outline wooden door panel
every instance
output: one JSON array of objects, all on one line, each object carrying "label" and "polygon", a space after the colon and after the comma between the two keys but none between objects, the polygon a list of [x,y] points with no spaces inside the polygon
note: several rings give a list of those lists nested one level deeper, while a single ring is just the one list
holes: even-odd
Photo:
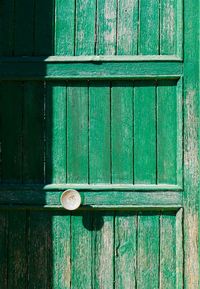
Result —
[{"label": "wooden door panel", "polygon": [[[33,184],[81,184],[90,185],[105,184],[118,186],[122,185],[139,186],[152,185],[164,187],[168,185],[182,187],[182,112],[181,80],[158,80],[132,81],[50,81],[44,82],[24,81],[3,82],[0,87],[1,119],[1,130],[0,137],[2,145],[1,183]],[[14,131],[9,136],[6,131]],[[7,105],[12,102],[12,106]]]},{"label": "wooden door panel", "polygon": [[17,184],[28,183],[26,184],[44,183],[44,84],[41,82],[31,82],[7,81],[0,84],[0,109],[1,113],[0,120],[1,161],[1,183],[8,184]]},{"label": "wooden door panel", "polygon": [[[2,0],[0,4],[0,203],[0,285],[2,289],[59,289],[103,288],[172,289],[198,289],[199,283],[199,77],[198,7],[198,0],[95,0],[28,0]],[[77,189],[81,196],[81,209],[71,214],[63,210],[60,198],[63,191],[70,188]]]},{"label": "wooden door panel", "polygon": [[68,213],[56,211],[39,211],[1,211],[0,247],[2,252],[0,261],[1,265],[0,278],[3,288],[11,288],[16,287],[21,289],[30,288],[62,288],[107,289],[115,287],[120,289],[147,288],[166,288],[173,289],[182,287],[182,273],[180,269],[182,262],[182,237],[181,233],[182,221],[182,215],[181,210],[177,212],[135,212],[129,211],[125,212],[113,211],[109,212],[99,211],[81,212],[69,215]]},{"label": "wooden door panel", "polygon": [[69,3],[62,0],[51,1],[47,0],[39,1],[40,0],[32,1],[17,0],[16,6],[14,0],[2,0],[1,7],[1,21],[0,54],[5,56],[8,55],[23,56],[42,55],[106,55],[177,55],[181,56],[182,47],[182,0],[173,1],[171,0],[165,0],[160,4],[158,0],[153,0],[148,4],[144,1],[138,1],[122,0],[118,2],[115,0],[97,0],[99,1],[71,0]]}]

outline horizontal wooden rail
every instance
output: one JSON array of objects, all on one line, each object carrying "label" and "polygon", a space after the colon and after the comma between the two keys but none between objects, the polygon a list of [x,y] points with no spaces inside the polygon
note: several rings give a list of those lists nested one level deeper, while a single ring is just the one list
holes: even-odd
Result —
[{"label": "horizontal wooden rail", "polygon": [[[142,208],[140,207],[149,208],[176,208],[182,206],[182,192],[169,191],[157,192],[159,191],[145,192],[135,192],[113,191],[103,191],[105,192],[95,191],[91,192],[87,191],[81,191],[82,204],[82,208],[118,208],[123,207],[132,208]],[[0,206],[4,206],[11,207],[15,206],[28,207],[38,207],[61,208],[60,197],[63,191],[30,191],[0,191]]]},{"label": "horizontal wooden rail", "polygon": [[110,79],[146,79],[157,78],[178,79],[182,74],[182,67],[183,65],[179,58],[171,57],[152,57],[154,58],[143,57],[130,59],[121,57],[112,58],[100,57],[54,57],[43,58],[33,57],[9,57],[5,58],[0,58],[0,79],[4,80],[8,79],[24,80],[33,79],[37,80],[46,79]]},{"label": "horizontal wooden rail", "polygon": [[50,184],[42,185],[38,184],[34,185],[34,184],[30,185],[22,184],[24,185],[16,184],[8,184],[4,185],[0,185],[0,192],[3,191],[57,191],[62,191],[68,189],[74,189],[84,191],[138,191],[181,191],[182,187],[178,185],[162,184],[137,184],[133,185],[129,184]]},{"label": "horizontal wooden rail", "polygon": [[82,55],[80,56],[46,56],[48,57],[42,56],[13,56],[15,57],[4,56],[0,57],[0,63],[7,62],[28,62],[26,63],[33,62],[49,62],[53,63],[64,62],[156,62],[154,61],[161,62],[180,62],[184,61],[180,58],[176,56],[171,55],[142,55],[128,56],[124,55],[118,56],[109,55],[111,56],[105,55],[96,55],[86,56]]}]

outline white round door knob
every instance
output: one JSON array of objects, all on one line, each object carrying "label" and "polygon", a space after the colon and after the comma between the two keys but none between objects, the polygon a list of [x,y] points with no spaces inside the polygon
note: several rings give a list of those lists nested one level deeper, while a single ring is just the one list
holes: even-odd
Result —
[{"label": "white round door knob", "polygon": [[81,197],[79,192],[75,190],[71,189],[64,191],[61,196],[61,203],[63,207],[67,210],[71,210],[70,211],[78,209],[81,204]]}]

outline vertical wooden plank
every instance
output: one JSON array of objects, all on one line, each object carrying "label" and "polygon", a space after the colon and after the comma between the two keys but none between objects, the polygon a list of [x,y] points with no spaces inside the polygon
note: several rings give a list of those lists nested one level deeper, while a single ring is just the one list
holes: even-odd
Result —
[{"label": "vertical wooden plank", "polygon": [[115,220],[115,289],[131,289],[136,288],[137,278],[136,273],[136,261],[137,251],[136,244],[137,222],[137,216],[132,213],[117,213]]},{"label": "vertical wooden plank", "polygon": [[155,289],[159,288],[159,215],[153,214],[147,213],[149,214],[143,214],[138,216],[138,241],[137,239],[138,246],[138,265],[137,269],[138,271],[137,288],[150,289]]},{"label": "vertical wooden plank", "polygon": [[125,82],[119,81],[121,82],[113,82],[112,92],[111,99],[112,99],[111,106],[111,117],[112,121],[111,125],[112,135],[112,183],[133,183],[133,83],[125,81]]},{"label": "vertical wooden plank", "polygon": [[29,241],[28,254],[28,288],[33,289],[42,288],[47,289],[51,288],[52,280],[52,257],[51,253],[52,247],[51,219],[48,212],[40,211],[30,211],[29,222],[29,228],[28,237]]},{"label": "vertical wooden plank", "polygon": [[16,1],[15,2],[15,21],[13,25],[14,27],[15,32],[14,43],[14,55],[21,56],[27,55],[31,55],[33,54],[34,34],[34,0],[28,0],[30,1],[22,0],[18,0]]},{"label": "vertical wooden plank", "polygon": [[183,77],[181,77],[176,84],[177,104],[177,183],[181,188],[183,185],[183,177],[184,179],[183,172],[183,133],[184,135],[183,126],[183,82]]},{"label": "vertical wooden plank", "polygon": [[10,211],[8,215],[9,216],[8,231],[9,229],[8,236],[8,277],[7,275],[8,281],[8,289],[18,288],[21,289],[25,289],[27,284],[27,264],[26,253],[27,255],[26,248],[26,212],[24,211]]},{"label": "vertical wooden plank", "polygon": [[135,82],[134,108],[134,179],[135,183],[144,183],[155,184],[156,180],[156,119],[155,115],[156,99],[156,94],[155,83],[150,81],[145,81],[141,82]]},{"label": "vertical wooden plank", "polygon": [[177,1],[169,0],[163,0],[165,1],[161,1],[160,16],[160,54],[163,55],[167,54],[168,55],[174,55],[176,54],[177,42]]},{"label": "vertical wooden plank", "polygon": [[200,201],[200,140],[199,135],[200,129],[199,120],[200,114],[199,85],[200,81],[199,76],[200,59],[199,54],[200,49],[199,36],[199,12],[197,13],[199,6],[199,0],[184,0],[184,82],[184,196],[183,200],[184,208],[184,283],[184,289],[195,289],[199,287],[200,281],[200,240],[199,236],[200,228],[200,211],[199,207]]},{"label": "vertical wooden plank", "polygon": [[35,0],[35,30],[34,37],[35,41],[34,46],[35,49],[34,54],[36,56],[42,56],[53,55],[54,53],[54,26],[55,22],[54,15],[54,6],[53,1],[46,0],[40,1],[42,0]]},{"label": "vertical wooden plank", "polygon": [[177,55],[181,58],[183,58],[183,49],[184,33],[184,26],[183,28],[184,24],[184,1],[182,0],[177,0],[177,8],[176,6],[177,12],[177,18],[176,27],[177,25],[176,32],[177,30],[176,51]]},{"label": "vertical wooden plank", "polygon": [[64,214],[66,213],[52,212],[52,260],[53,264],[52,273],[53,276],[52,285],[53,288],[66,289],[70,288],[71,275],[70,260],[70,250],[71,252],[70,243],[71,234],[70,229],[71,225],[70,224],[70,215]]},{"label": "vertical wooden plank", "polygon": [[20,82],[4,81],[6,82],[2,82],[0,90],[1,98],[1,122],[2,126],[1,130],[2,144],[2,182],[7,183],[21,183],[22,179],[22,121],[23,93],[23,84]]},{"label": "vertical wooden plank", "polygon": [[93,257],[94,261],[93,266],[93,275],[94,273],[93,285],[95,289],[102,289],[113,288],[114,280],[114,255],[113,257],[114,251],[114,214],[112,213],[109,214],[104,212],[97,212],[94,217],[93,248],[95,256]]},{"label": "vertical wooden plank", "polygon": [[78,55],[94,55],[95,45],[95,27],[96,1],[84,0],[77,0],[76,3],[76,40],[75,38],[76,44],[76,50],[75,54]]},{"label": "vertical wooden plank", "polygon": [[89,139],[89,175],[90,183],[110,183],[111,179],[110,170],[111,169],[110,164],[110,82],[91,82],[89,89]]},{"label": "vertical wooden plank", "polygon": [[65,1],[67,0],[55,0],[55,44],[54,42],[55,48],[55,55],[74,55],[74,24],[75,18],[74,20],[75,11],[74,13],[75,7],[75,0]]},{"label": "vertical wooden plank", "polygon": [[71,289],[75,289],[79,288],[80,289],[91,288],[91,277],[92,279],[91,273],[92,269],[91,244],[91,229],[92,225],[91,214],[87,212],[83,212],[82,214],[72,216],[71,227],[71,251],[72,249],[71,258]]},{"label": "vertical wooden plank", "polygon": [[120,55],[135,55],[137,54],[138,34],[138,0],[120,0],[122,1],[118,1],[118,7],[117,28],[117,54]]},{"label": "vertical wooden plank", "polygon": [[47,89],[46,100],[46,134],[47,138],[46,161],[46,179],[48,183],[66,183],[66,149],[67,143],[66,139],[67,117],[67,110],[66,103],[67,105],[66,84],[63,82],[47,82],[46,91]]},{"label": "vertical wooden plank", "polygon": [[164,183],[175,184],[177,183],[177,144],[178,140],[177,135],[177,126],[178,128],[177,118],[181,117],[176,115],[178,114],[177,103],[176,82],[169,80],[158,81],[157,94],[157,180],[158,184]]},{"label": "vertical wooden plank", "polygon": [[[166,289],[164,288],[172,289],[176,288],[176,258],[178,258],[177,254],[176,253],[176,218],[175,214],[166,214],[166,213],[161,215],[160,220],[160,285],[159,289]],[[179,239],[182,236],[178,236]]]},{"label": "vertical wooden plank", "polygon": [[181,288],[183,288],[184,284],[183,277],[184,268],[183,247],[184,234],[183,227],[183,208],[182,208],[178,210],[176,214],[176,289]]},{"label": "vertical wooden plank", "polygon": [[8,267],[7,269],[8,253],[8,249],[7,251],[8,243],[8,212],[3,210],[1,210],[0,213],[0,279],[1,289],[7,289],[8,287],[7,285],[8,281],[8,277],[7,279],[8,271],[7,273]]},{"label": "vertical wooden plank", "polygon": [[116,53],[116,32],[117,4],[116,0],[100,0],[99,2],[98,0],[97,13],[97,54],[104,55],[115,55]]},{"label": "vertical wooden plank", "polygon": [[159,0],[152,0],[148,2],[145,1],[147,0],[140,0],[140,7],[139,38],[139,54],[148,55],[154,55],[159,53]]},{"label": "vertical wooden plank", "polygon": [[0,55],[7,56],[12,56],[13,53],[14,39],[14,0],[1,0],[0,3]]},{"label": "vertical wooden plank", "polygon": [[23,183],[44,183],[44,84],[41,82],[37,82],[31,81],[24,84],[24,97],[23,120],[23,175]]},{"label": "vertical wooden plank", "polygon": [[83,82],[74,82],[69,84],[67,92],[67,177],[68,183],[88,183],[88,87],[87,83]]}]

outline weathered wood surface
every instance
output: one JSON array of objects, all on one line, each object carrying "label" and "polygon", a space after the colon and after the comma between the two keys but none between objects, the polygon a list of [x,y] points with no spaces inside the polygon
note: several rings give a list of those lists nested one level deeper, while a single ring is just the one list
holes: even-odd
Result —
[{"label": "weathered wood surface", "polygon": [[[112,190],[113,191],[90,191],[80,192],[81,195],[83,208],[89,209],[90,206],[100,208],[106,206],[109,210],[109,206],[117,208],[118,206],[133,207],[158,207],[162,208],[173,207],[177,208],[182,206],[182,192],[168,191],[161,191],[143,192],[139,191],[133,192],[116,191]],[[43,207],[47,206],[54,207],[58,206],[61,207],[60,199],[62,192],[51,190],[53,191],[29,190],[9,191],[1,191],[0,198],[0,202],[1,206],[10,206],[15,205],[32,206],[30,207],[39,206]]]},{"label": "weathered wood surface", "polygon": [[[31,184],[64,184],[68,183],[81,189],[80,184],[85,185],[85,189],[90,189],[89,185],[102,185],[98,188],[103,190],[103,185],[110,185],[110,188],[124,190],[179,189],[182,185],[181,179],[182,171],[182,142],[181,138],[182,132],[182,96],[179,90],[181,80],[152,80],[122,81],[49,81],[45,82],[23,81],[4,82],[0,83],[1,123],[2,161],[0,165],[2,174],[1,183]],[[14,129],[12,134],[8,135],[6,131]],[[14,101],[12,107],[8,104],[11,99]]]},{"label": "weathered wood surface", "polygon": [[66,116],[67,114],[67,98],[66,87],[64,82],[58,82],[55,86],[50,83],[45,84],[46,91],[45,96],[45,100],[43,106],[45,106],[45,129],[43,133],[43,138],[45,138],[45,152],[46,158],[43,154],[43,161],[45,161],[45,167],[44,165],[45,175],[45,182],[51,182],[52,179],[56,183],[60,182],[61,183],[66,181],[66,170],[67,162],[66,164],[67,145],[66,134],[65,134],[67,126]]},{"label": "weathered wood surface", "polygon": [[184,68],[184,83],[185,87],[184,96],[184,104],[185,102],[184,110],[185,120],[184,125],[185,129],[184,134],[184,166],[185,164],[184,177],[185,186],[184,195],[184,258],[185,256],[184,267],[185,272],[184,277],[184,284],[186,289],[194,289],[200,287],[200,234],[199,230],[200,220],[199,221],[200,213],[199,200],[200,190],[199,192],[200,184],[200,154],[199,156],[200,148],[199,128],[200,109],[199,111],[200,104],[199,99],[200,93],[199,89],[200,77],[199,70],[200,59],[199,50],[200,52],[199,41],[195,41],[199,38],[199,13],[195,18],[195,12],[199,7],[199,1],[190,1],[185,0],[185,6],[186,6],[184,19],[185,27],[184,57],[185,61]]},{"label": "weathered wood surface", "polygon": [[[29,0],[1,0],[0,7],[0,180],[0,282],[2,289],[72,288],[167,289],[199,289],[199,95],[199,49],[198,12],[199,4],[197,0],[152,0],[147,3],[143,0],[74,0],[70,1],[60,0]],[[79,212],[71,215],[63,211],[60,202],[60,195],[67,187],[81,190],[82,206]]]},{"label": "weathered wood surface", "polygon": [[26,0],[18,0],[16,4],[14,0],[2,0],[1,3],[0,27],[1,31],[0,42],[0,55],[7,55],[81,55],[135,55],[139,54],[170,55],[181,54],[181,41],[182,25],[179,24],[182,22],[182,0],[175,1],[169,0],[162,1],[161,6],[159,0],[151,0],[149,4],[143,0],[136,0],[132,1],[128,0],[99,0],[95,1],[81,0],[76,1],[72,0],[69,3],[63,0],[58,0],[54,1],[44,0],[29,1],[29,5]]},{"label": "weathered wood surface", "polygon": [[72,249],[71,256],[71,277],[69,276],[67,277],[71,279],[71,288],[74,289],[78,288],[82,289],[87,288],[91,288],[92,276],[91,277],[92,265],[92,253],[91,246],[92,242],[91,235],[91,231],[86,228],[91,228],[92,216],[88,212],[84,212],[86,213],[75,215],[77,216],[72,216],[71,225],[71,251]]},{"label": "weathered wood surface", "polygon": [[99,61],[95,62],[91,61],[76,62],[55,61],[45,62],[43,57],[43,60],[29,61],[23,61],[13,62],[9,59],[1,62],[0,71],[0,79],[5,80],[40,80],[49,79],[53,80],[60,79],[108,79],[129,79],[160,78],[179,79],[183,68],[181,61],[156,61],[156,59],[152,61],[119,61],[107,61],[103,62]]},{"label": "weathered wood surface", "polygon": [[79,82],[69,83],[67,99],[67,136],[65,130],[65,135],[67,139],[67,170],[66,177],[68,182],[73,183],[86,183],[88,179],[88,87],[87,82],[84,82],[83,85]]},{"label": "weathered wood surface", "polygon": [[104,81],[100,83],[98,82],[91,82],[91,85],[89,85],[89,96],[88,94],[89,102],[88,129],[89,147],[88,155],[89,161],[88,159],[89,170],[88,183],[95,184],[110,183],[112,177],[110,173],[111,169],[111,159],[112,159],[110,151],[111,151],[111,130],[110,123],[111,119],[110,106],[111,108],[110,90],[111,90],[109,82],[104,82]]},{"label": "weathered wood surface", "polygon": [[[39,285],[46,289],[53,288],[102,288],[109,289],[113,288],[122,289],[147,288],[182,288],[176,279],[177,261],[179,257],[179,240],[176,234],[181,228],[181,224],[177,219],[179,212],[155,212],[138,213],[130,211],[124,212],[105,211],[88,213],[88,212],[68,214],[67,212],[51,211],[10,211],[2,210],[0,217],[0,246],[1,250],[0,269],[1,288],[18,288],[23,289],[27,288],[36,289]],[[9,258],[9,262],[5,262],[6,258]],[[5,245],[9,250],[4,250]]]}]

